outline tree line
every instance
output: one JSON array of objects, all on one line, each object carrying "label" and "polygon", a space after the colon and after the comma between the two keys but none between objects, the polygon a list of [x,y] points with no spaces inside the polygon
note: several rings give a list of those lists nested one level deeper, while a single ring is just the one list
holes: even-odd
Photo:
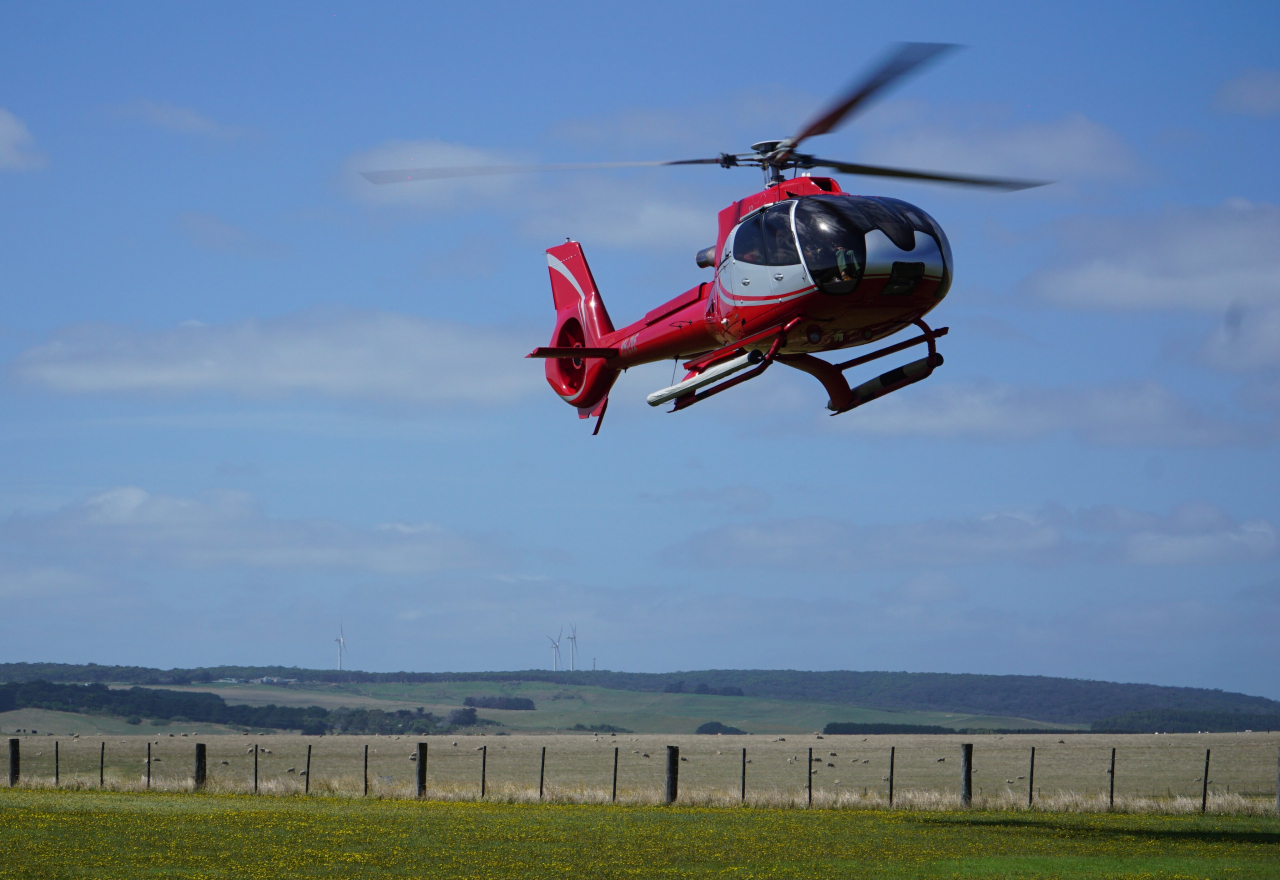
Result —
[{"label": "tree line", "polygon": [[33,681],[0,685],[0,712],[23,708],[36,708],[84,714],[119,716],[139,725],[145,719],[163,722],[204,722],[251,729],[297,730],[304,734],[319,735],[327,733],[420,735],[449,732],[462,727],[499,725],[496,721],[477,717],[474,706],[452,710],[446,717],[438,717],[423,709],[386,711],[378,709],[279,706],[274,704],[263,706],[228,704],[218,694],[138,687],[112,689],[101,683],[67,684]]}]

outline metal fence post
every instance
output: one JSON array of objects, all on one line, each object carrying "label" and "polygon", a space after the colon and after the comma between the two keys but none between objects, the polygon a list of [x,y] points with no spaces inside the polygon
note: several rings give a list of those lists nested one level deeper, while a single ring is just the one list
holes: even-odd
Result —
[{"label": "metal fence post", "polygon": [[1028,807],[1031,807],[1033,802],[1034,784],[1035,749],[1034,745],[1031,750],[1028,791]]},{"label": "metal fence post", "polygon": [[18,784],[20,773],[20,740],[17,738],[9,738],[8,756],[9,760],[8,773],[9,787],[14,787]]},{"label": "metal fence post", "polygon": [[896,747],[891,747],[889,774],[888,801],[889,807],[892,808],[894,799],[894,787],[895,757]]},{"label": "metal fence post", "polygon": [[611,802],[616,802],[617,798],[617,785],[619,761],[619,747],[615,747],[613,767],[612,792]]},{"label": "metal fence post", "polygon": [[104,788],[105,760],[105,741],[101,743],[100,750],[100,789]]},{"label": "metal fence post", "polygon": [[741,802],[745,804],[746,784],[747,751],[745,747],[742,749],[741,766]]},{"label": "metal fence post", "polygon": [[152,743],[148,741],[147,746],[146,771],[146,788],[148,791],[151,787],[152,763]]},{"label": "metal fence post", "polygon": [[428,754],[428,744],[420,741],[417,745],[416,766],[415,770],[416,774],[416,785],[417,797],[420,799],[425,797],[426,789]]},{"label": "metal fence post", "polygon": [[259,791],[259,759],[260,747],[255,741],[254,746],[253,783],[253,790],[256,795]]},{"label": "metal fence post", "polygon": [[1110,781],[1109,790],[1109,809],[1114,809],[1115,783],[1115,772],[1116,750],[1113,746],[1111,753],[1111,758],[1109,772]]},{"label": "metal fence post", "polygon": [[368,755],[369,747],[366,743],[364,747],[363,768],[363,796],[368,796]]},{"label": "metal fence post", "polygon": [[807,775],[807,797],[808,807],[812,808],[813,796],[812,773],[812,756],[813,750],[810,746],[808,750]]},{"label": "metal fence post", "polygon": [[678,798],[679,746],[667,746],[667,756],[665,786],[665,804],[671,804]]},{"label": "metal fence post", "polygon": [[485,797],[486,787],[487,753],[487,745],[481,746],[482,756],[481,781],[480,788],[480,796],[482,800]]},{"label": "metal fence post", "polygon": [[308,743],[307,751],[307,755],[305,773],[306,778],[304,786],[304,794],[309,794],[309,790],[311,778],[311,765],[312,745]]},{"label": "metal fence post", "polygon": [[546,748],[544,745],[541,750],[541,756],[539,782],[539,800],[543,799],[545,773],[545,766]]},{"label": "metal fence post", "polygon": [[197,743],[195,749],[194,785],[196,790],[200,790],[205,785],[207,768],[206,763],[206,744],[202,743]]},{"label": "metal fence post", "polygon": [[972,767],[973,743],[962,744],[962,755],[961,770],[962,774],[961,787],[961,805],[967,808],[972,804]]},{"label": "metal fence post", "polygon": [[1209,782],[1210,758],[1210,749],[1206,749],[1205,764],[1203,780],[1201,813],[1205,813],[1207,809],[1207,798]]}]

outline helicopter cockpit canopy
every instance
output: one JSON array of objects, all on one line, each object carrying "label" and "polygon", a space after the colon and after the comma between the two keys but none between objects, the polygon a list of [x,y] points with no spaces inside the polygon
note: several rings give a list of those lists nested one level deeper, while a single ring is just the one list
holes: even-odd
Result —
[{"label": "helicopter cockpit canopy", "polygon": [[733,240],[733,255],[736,260],[754,265],[781,266],[798,265],[801,261],[796,247],[790,219],[793,201],[785,201],[773,205],[761,212],[745,220],[737,230]]},{"label": "helicopter cockpit canopy", "polygon": [[915,233],[919,231],[936,239],[944,257],[942,293],[949,287],[951,260],[949,244],[942,231],[929,215],[912,205],[895,199],[837,195],[818,195],[799,199],[795,209],[796,232],[807,269],[816,286],[826,294],[843,295],[856,290],[866,266],[866,233],[878,229],[899,249],[909,252],[915,248]]}]

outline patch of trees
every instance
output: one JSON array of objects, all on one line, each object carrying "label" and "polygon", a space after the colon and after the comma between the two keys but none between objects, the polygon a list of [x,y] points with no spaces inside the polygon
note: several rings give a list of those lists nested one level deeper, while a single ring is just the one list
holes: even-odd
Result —
[{"label": "patch of trees", "polygon": [[1042,677],[936,673],[769,670],[711,670],[670,673],[632,673],[603,671],[553,671],[541,670],[463,673],[378,673],[274,667],[224,667],[165,670],[120,666],[0,663],[0,681],[114,682],[147,685],[207,682],[222,678],[250,679],[268,676],[297,679],[301,683],[545,682],[561,685],[587,685],[627,691],[687,693],[686,682],[705,684],[709,693],[741,692],[758,698],[828,702],[902,711],[937,711],[1025,718],[1063,724],[1084,724],[1139,712],[1166,710],[1280,715],[1280,701],[1217,690]]},{"label": "patch of trees", "polygon": [[579,723],[574,725],[572,729],[578,731],[587,731],[601,733],[632,733],[632,730],[617,726],[603,723],[598,724],[586,725]]},{"label": "patch of trees", "polygon": [[940,726],[886,723],[855,723],[833,722],[825,725],[822,732],[826,735],[878,735],[893,734],[897,735],[916,734],[953,734],[958,732],[954,729]]},{"label": "patch of trees", "polygon": [[463,700],[464,706],[486,709],[505,710],[535,710],[535,702],[528,698],[504,696],[468,696]]},{"label": "patch of trees", "polygon": [[1094,732],[1125,733],[1175,733],[1269,731],[1280,730],[1280,714],[1269,714],[1172,710],[1158,710],[1132,713],[1093,722],[1090,729]]},{"label": "patch of trees", "polygon": [[[713,687],[704,682],[698,682],[690,692],[700,695],[736,696],[740,697],[745,695],[740,687],[732,686]],[[685,680],[678,680],[667,684],[661,689],[665,693],[685,693]]]},{"label": "patch of trees", "polygon": [[695,732],[696,734],[713,735],[719,734],[726,735],[743,735],[747,732],[735,727],[729,726],[717,721],[709,721],[699,726]]},{"label": "patch of trees", "polygon": [[453,710],[445,720],[421,709],[386,712],[382,710],[341,708],[330,710],[317,706],[306,707],[229,705],[217,694],[136,687],[114,690],[101,683],[82,685],[36,681],[0,685],[0,707],[49,709],[57,711],[125,717],[131,723],[140,723],[142,718],[213,723],[247,728],[297,730],[310,735],[329,733],[392,734],[424,734],[445,732],[454,727],[500,724],[494,721],[477,718],[475,707]]}]

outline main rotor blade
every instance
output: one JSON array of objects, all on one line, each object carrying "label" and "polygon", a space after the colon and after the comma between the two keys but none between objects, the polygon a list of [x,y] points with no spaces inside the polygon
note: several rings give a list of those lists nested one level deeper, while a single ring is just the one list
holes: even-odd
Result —
[{"label": "main rotor blade", "polygon": [[943,53],[957,47],[953,44],[927,43],[904,43],[876,69],[849,87],[841,98],[832,104],[820,115],[813,120],[786,144],[793,149],[808,138],[830,132],[836,128],[862,105],[889,85]]},{"label": "main rotor blade", "polygon": [[804,160],[802,167],[819,167],[830,168],[839,172],[858,175],[896,178],[992,188],[1008,191],[1015,191],[1048,185],[1049,181],[1037,181],[932,172],[853,163],[814,158]]},{"label": "main rotor blade", "polygon": [[709,164],[722,164],[722,158],[717,158],[665,161],[590,163],[532,165],[429,167],[361,172],[362,176],[374,184],[389,184],[425,180],[477,176],[559,171],[568,171]]}]

